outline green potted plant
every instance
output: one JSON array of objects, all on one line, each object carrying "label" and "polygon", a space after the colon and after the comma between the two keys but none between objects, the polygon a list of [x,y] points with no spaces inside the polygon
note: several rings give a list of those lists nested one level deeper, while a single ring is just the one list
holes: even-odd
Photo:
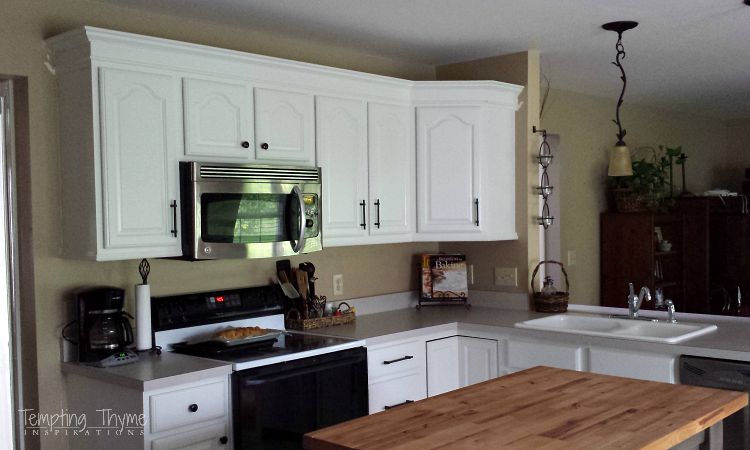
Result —
[{"label": "green potted plant", "polygon": [[666,149],[660,146],[658,151],[651,147],[641,147],[635,153],[647,151],[647,155],[632,162],[633,175],[624,177],[612,177],[612,187],[618,212],[665,211],[672,203],[669,191],[669,174],[671,166],[669,158],[671,149]]}]

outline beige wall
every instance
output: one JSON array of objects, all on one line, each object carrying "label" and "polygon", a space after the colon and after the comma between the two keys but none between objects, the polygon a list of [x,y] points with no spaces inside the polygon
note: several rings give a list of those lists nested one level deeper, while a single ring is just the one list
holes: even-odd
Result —
[{"label": "beige wall", "polygon": [[[553,196],[551,201],[560,201],[561,254],[564,260],[569,250],[576,251],[578,264],[567,268],[571,285],[571,303],[599,304],[599,214],[606,210],[605,184],[608,152],[616,140],[616,126],[611,121],[615,113],[616,100],[552,89],[542,119],[542,126],[551,133],[559,134],[561,150],[554,160],[563,165],[561,180],[551,180],[552,184],[561,188],[559,200]],[[728,186],[729,181],[737,176],[726,156],[727,140],[727,127],[721,120],[633,105],[626,101],[621,109],[622,123],[628,132],[625,140],[631,149],[643,146],[682,146],[687,156],[687,188],[696,194],[715,186]],[[681,186],[681,176],[675,170],[675,180],[678,191]]]},{"label": "beige wall", "polygon": [[[539,226],[534,222],[538,208],[538,198],[531,186],[537,182],[538,165],[534,159],[536,152],[535,144],[536,140],[531,129],[533,124],[538,126],[539,108],[539,51],[532,50],[527,52],[512,54],[437,67],[437,78],[443,80],[489,79],[517,84],[525,87],[520,96],[521,107],[516,114],[516,227],[519,238],[514,241],[468,243],[440,243],[440,252],[466,252],[468,262],[474,265],[475,282],[474,289],[487,290],[500,290],[512,292],[528,292],[529,268],[534,266],[539,260]],[[518,287],[514,288],[500,287],[494,285],[494,267],[517,267]]]},{"label": "beige wall", "polygon": [[[45,54],[43,43],[45,38],[84,24],[234,49],[410,79],[434,79],[434,68],[409,61],[364,54],[341,45],[293,39],[254,30],[233,28],[168,16],[151,14],[106,3],[81,0],[5,0],[0,11],[0,74],[27,77],[29,90],[30,154],[31,187],[26,186],[20,195],[31,196],[36,296],[30,297],[27,291],[23,301],[34,302],[37,316],[36,323],[22,323],[23,330],[35,329],[38,347],[39,409],[48,412],[59,411],[65,404],[63,379],[59,367],[59,339],[61,327],[68,319],[64,303],[78,287],[104,284],[127,288],[130,298],[133,284],[137,282],[137,261],[99,263],[67,260],[60,257],[61,246],[60,180],[55,78],[44,68]],[[413,254],[437,251],[437,244],[426,243],[330,249],[306,258],[294,258],[294,264],[309,259],[320,269],[319,291],[331,298],[333,273],[344,273],[345,298],[416,289]],[[249,260],[194,263],[153,259],[150,282],[155,295],[216,288],[265,284],[274,272],[274,260]],[[64,444],[62,439],[42,438],[45,448],[61,448]]]}]

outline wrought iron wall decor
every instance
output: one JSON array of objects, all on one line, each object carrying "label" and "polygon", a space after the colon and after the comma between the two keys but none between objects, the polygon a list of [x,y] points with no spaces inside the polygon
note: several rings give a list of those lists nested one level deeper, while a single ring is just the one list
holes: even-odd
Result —
[{"label": "wrought iron wall decor", "polygon": [[541,133],[542,137],[537,158],[542,170],[539,186],[536,187],[537,193],[543,198],[543,203],[541,215],[538,219],[538,224],[544,227],[545,230],[554,223],[554,217],[551,215],[548,203],[548,199],[554,188],[550,183],[549,177],[547,170],[553,159],[550,147],[547,141],[547,135],[546,130],[541,130],[533,126],[532,129],[533,133]]}]

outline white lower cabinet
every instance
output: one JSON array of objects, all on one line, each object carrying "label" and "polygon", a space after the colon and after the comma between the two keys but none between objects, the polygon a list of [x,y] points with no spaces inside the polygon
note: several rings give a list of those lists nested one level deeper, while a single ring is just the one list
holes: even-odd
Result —
[{"label": "white lower cabinet", "polygon": [[368,346],[368,375],[369,409],[370,415],[395,406],[426,398],[426,381],[425,338],[413,338],[411,339],[397,339],[391,342],[386,342],[373,346]]},{"label": "white lower cabinet", "polygon": [[589,351],[590,365],[590,371],[595,373],[668,383],[675,383],[676,363],[677,359],[676,355],[671,355],[610,349],[597,347],[591,347]]},{"label": "white lower cabinet", "polygon": [[376,381],[369,384],[369,410],[370,414],[390,409],[394,407],[413,402],[422,399],[426,397],[425,388],[425,381],[423,373],[415,372],[406,372],[402,374],[398,374],[393,378],[380,381]]},{"label": "white lower cabinet", "polygon": [[226,424],[220,423],[209,426],[197,428],[180,434],[153,440],[151,444],[151,450],[216,450],[228,448],[227,444],[228,440],[227,435]]},{"label": "white lower cabinet", "polygon": [[[69,447],[77,449],[140,450],[168,450],[175,449],[208,450],[229,449],[233,448],[231,436],[229,400],[229,377],[225,375],[147,391],[68,373],[67,380],[68,406],[70,410],[86,414],[89,434],[69,435]],[[94,429],[105,430],[98,433]]]},{"label": "white lower cabinet", "polygon": [[515,339],[511,338],[508,342],[508,357],[507,364],[511,369],[525,369],[537,366],[546,366],[581,371],[586,369],[584,362],[584,348],[578,345],[553,343],[548,341],[526,340]]},{"label": "white lower cabinet", "polygon": [[427,360],[427,396],[435,396],[449,391],[498,377],[498,340],[459,336],[454,336],[426,342]]}]

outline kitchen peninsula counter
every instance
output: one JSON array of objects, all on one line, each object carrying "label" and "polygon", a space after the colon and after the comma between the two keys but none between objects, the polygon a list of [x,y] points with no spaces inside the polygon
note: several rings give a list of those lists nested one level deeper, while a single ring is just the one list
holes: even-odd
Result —
[{"label": "kitchen peninsula counter", "polygon": [[594,448],[667,449],[721,422],[725,418],[748,404],[748,393],[681,385],[674,385],[545,367],[537,367],[453,391],[376,414],[356,419],[306,434],[304,442],[305,448],[311,450],[438,448],[547,448],[551,449]]},{"label": "kitchen peninsula counter", "polygon": [[63,372],[95,379],[125,387],[144,391],[169,387],[224,375],[229,375],[232,371],[232,364],[226,362],[185,355],[164,351],[159,355],[149,352],[141,353],[138,360],[134,363],[106,368],[102,368],[81,364],[77,362],[61,362],[61,368]]},{"label": "kitchen peninsula counter", "polygon": [[[739,319],[714,316],[677,314],[678,321],[686,323],[713,323],[718,326],[718,330],[675,344],[666,344],[611,337],[591,336],[515,328],[514,323],[551,315],[531,311],[479,306],[473,306],[467,309],[461,306],[432,306],[419,309],[408,308],[358,316],[355,322],[345,325],[316,329],[315,333],[346,337],[366,340],[368,345],[378,344],[381,337],[400,333],[406,338],[412,333],[422,333],[429,331],[452,333],[456,335],[479,332],[496,333],[511,333],[516,336],[525,336],[582,345],[602,344],[608,347],[624,349],[728,359],[742,361],[750,361],[750,319]],[[667,316],[663,313],[643,310],[642,315],[652,314],[662,319]],[[593,314],[589,312],[572,310],[576,306],[572,305],[568,314]],[[606,318],[607,313],[594,314]]]}]

